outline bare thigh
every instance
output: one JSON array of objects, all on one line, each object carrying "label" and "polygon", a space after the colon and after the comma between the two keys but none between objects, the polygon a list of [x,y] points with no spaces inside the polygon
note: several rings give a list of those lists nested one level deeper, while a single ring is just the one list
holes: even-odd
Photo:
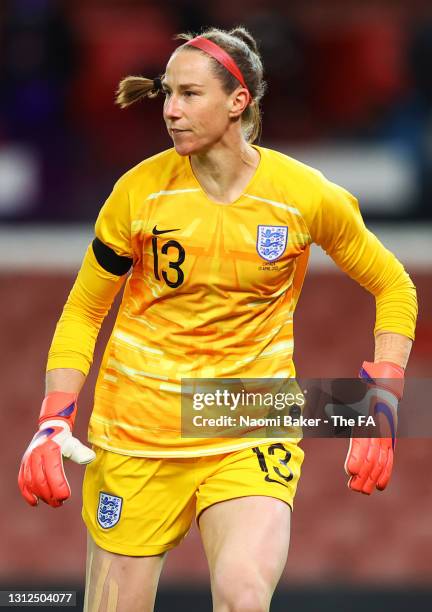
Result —
[{"label": "bare thigh", "polygon": [[219,612],[265,612],[269,609],[271,598],[285,566],[289,547],[291,511],[289,505],[278,499],[262,496],[248,496],[218,503],[206,509],[201,515],[199,522],[202,539],[210,570],[214,611]]},{"label": "bare thigh", "polygon": [[85,597],[84,612],[153,612],[157,587],[164,560],[165,554],[154,556],[134,557],[112,553],[100,548],[88,534],[87,541],[86,590]]}]

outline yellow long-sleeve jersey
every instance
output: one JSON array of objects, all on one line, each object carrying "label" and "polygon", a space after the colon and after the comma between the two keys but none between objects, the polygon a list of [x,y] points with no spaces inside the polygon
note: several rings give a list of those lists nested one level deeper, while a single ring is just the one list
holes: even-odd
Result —
[{"label": "yellow long-sleeve jersey", "polygon": [[[259,444],[259,440],[243,439],[182,438],[180,431],[181,378],[266,378],[294,376],[293,353],[293,315],[305,273],[310,243],[319,243],[343,270],[377,297],[377,318],[375,330],[388,330],[413,338],[417,309],[415,288],[401,265],[365,227],[355,197],[312,168],[272,150],[256,147],[260,154],[260,164],[243,194],[233,204],[220,204],[207,197],[194,175],[188,157],[180,157],[173,148],[146,160],[125,174],[117,183],[95,222],[97,243],[121,261],[133,263],[113,332],[106,348],[97,383],[88,439],[104,449],[135,456],[180,457],[216,454]],[[48,368],[75,368],[87,373],[92,360],[94,344],[100,324],[125,277],[123,270],[106,269],[94,246],[89,249],[56,330],[48,361]]]}]

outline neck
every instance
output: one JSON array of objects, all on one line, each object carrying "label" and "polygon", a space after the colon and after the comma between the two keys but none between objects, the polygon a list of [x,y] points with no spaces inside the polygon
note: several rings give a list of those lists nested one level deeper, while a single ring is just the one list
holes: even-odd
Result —
[{"label": "neck", "polygon": [[243,190],[250,180],[259,164],[260,156],[258,152],[241,137],[237,142],[231,142],[221,141],[206,152],[191,156],[191,164],[195,176],[203,188],[211,198],[223,202],[234,201]]}]

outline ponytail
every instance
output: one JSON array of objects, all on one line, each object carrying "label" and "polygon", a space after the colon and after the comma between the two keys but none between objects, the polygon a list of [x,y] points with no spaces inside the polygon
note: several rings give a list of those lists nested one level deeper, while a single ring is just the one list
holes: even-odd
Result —
[{"label": "ponytail", "polygon": [[162,88],[162,86],[160,78],[150,79],[144,77],[134,76],[128,76],[120,81],[118,88],[115,95],[115,101],[121,108],[125,108],[138,101],[147,97],[152,98],[156,97]]}]

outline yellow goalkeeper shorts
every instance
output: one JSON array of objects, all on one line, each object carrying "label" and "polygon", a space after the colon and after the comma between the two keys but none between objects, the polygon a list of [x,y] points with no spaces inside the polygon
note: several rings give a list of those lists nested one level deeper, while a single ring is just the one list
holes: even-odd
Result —
[{"label": "yellow goalkeeper shorts", "polygon": [[240,497],[257,495],[273,497],[284,501],[292,508],[304,454],[297,444],[276,442],[221,455],[189,458],[161,459],[125,456],[95,447],[96,459],[87,466],[83,485],[83,519],[93,539],[101,548],[116,553],[131,556],[158,555],[176,546],[188,533],[195,513],[197,518],[207,508],[216,503]]}]

